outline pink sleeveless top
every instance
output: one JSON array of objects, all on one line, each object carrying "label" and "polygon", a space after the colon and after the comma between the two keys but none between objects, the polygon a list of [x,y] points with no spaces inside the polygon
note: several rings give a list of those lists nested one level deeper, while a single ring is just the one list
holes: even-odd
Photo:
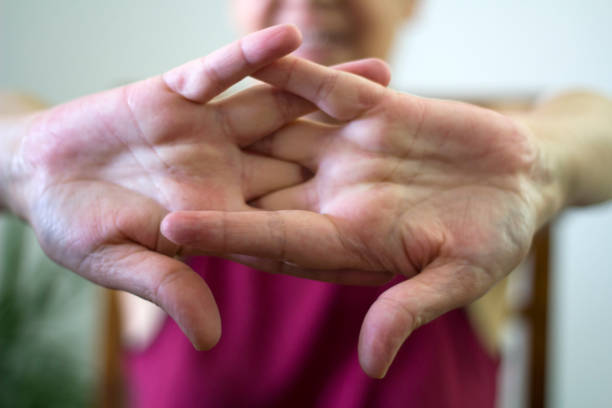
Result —
[{"label": "pink sleeveless top", "polygon": [[357,341],[362,320],[369,306],[385,288],[371,288],[343,286],[263,273],[228,261],[198,256],[189,263],[208,281],[220,308],[223,327],[222,339],[213,350],[196,352],[174,322],[169,318],[152,344],[142,352],[125,352],[125,366],[130,406],[147,408],[216,407],[448,407],[492,408],[495,404],[498,361],[491,357],[479,342],[464,310],[452,311],[416,331],[401,348],[385,379],[375,380],[369,378],[361,371],[357,356]]}]

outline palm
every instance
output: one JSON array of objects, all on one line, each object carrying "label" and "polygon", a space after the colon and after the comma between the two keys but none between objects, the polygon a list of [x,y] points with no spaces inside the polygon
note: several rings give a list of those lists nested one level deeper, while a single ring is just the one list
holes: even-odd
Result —
[{"label": "palm", "polygon": [[[472,107],[458,106],[464,119],[472,116],[469,132],[464,132],[447,116],[448,123],[420,115],[418,130],[411,134],[399,133],[416,127],[404,116],[392,117],[387,113],[382,119],[376,110],[349,124],[353,128],[367,122],[367,132],[354,132],[345,126],[332,130],[324,152],[317,152],[318,161],[316,177],[301,191],[294,189],[290,194],[279,192],[263,199],[260,204],[268,208],[282,208],[284,202],[296,202],[289,194],[317,197],[309,209],[325,213],[332,217],[342,245],[338,250],[352,253],[355,268],[379,269],[412,276],[436,260],[470,263],[487,270],[497,279],[519,262],[528,247],[533,231],[530,208],[521,182],[530,166],[526,136],[501,116]],[[391,106],[411,102],[402,100],[407,96],[393,95],[390,106],[381,106],[382,111],[389,112]],[[390,121],[399,129],[395,133],[383,131]],[[422,101],[419,103],[436,105],[442,102]]]},{"label": "palm", "polygon": [[[22,214],[33,226],[45,251],[52,259],[97,283],[129,291],[158,303],[177,320],[198,347],[211,347],[220,334],[218,311],[206,284],[184,264],[173,258],[178,248],[159,233],[160,222],[168,211],[183,209],[246,210],[248,201],[265,193],[301,181],[301,173],[297,165],[243,152],[242,148],[310,110],[312,106],[300,98],[286,95],[269,87],[256,87],[213,104],[209,100],[235,82],[294,49],[299,42],[295,28],[284,26],[254,34],[207,57],[184,65],[164,75],[73,102],[35,116],[21,147],[19,164],[29,176],[21,188],[24,203],[29,203]],[[266,118],[245,126],[243,120],[250,117]],[[279,97],[287,104],[281,112],[278,108]]]},{"label": "palm", "polygon": [[[255,145],[254,149],[306,165],[316,176],[302,185],[276,192],[260,199],[256,204],[278,212],[242,213],[227,216],[222,223],[216,222],[213,213],[177,212],[166,218],[162,230],[175,242],[219,253],[224,250],[244,254],[242,261],[270,270],[273,262],[277,271],[343,283],[375,283],[388,279],[390,273],[412,278],[387,289],[370,309],[362,327],[360,350],[362,366],[371,376],[383,375],[402,341],[415,328],[447,311],[475,300],[518,264],[525,255],[540,220],[536,216],[543,202],[538,186],[547,184],[539,170],[537,148],[527,131],[508,118],[490,111],[464,104],[423,99],[396,93],[351,76],[336,73],[311,65],[311,75],[319,74],[319,81],[307,86],[300,73],[277,78],[265,70],[258,75],[266,81],[315,102],[326,113],[343,122],[338,126],[302,120],[284,128],[268,139]],[[240,227],[248,221],[263,226],[247,231]],[[215,244],[221,234],[226,238],[224,249]],[[250,256],[272,258],[266,264]]]}]

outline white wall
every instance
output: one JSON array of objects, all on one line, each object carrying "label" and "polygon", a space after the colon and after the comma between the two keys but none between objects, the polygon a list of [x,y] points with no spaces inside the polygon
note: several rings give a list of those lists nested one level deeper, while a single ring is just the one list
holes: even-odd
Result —
[{"label": "white wall", "polygon": [[[394,84],[402,90],[442,94],[543,93],[575,86],[585,86],[612,94],[612,2],[605,0],[582,2],[563,0],[473,0],[455,1],[425,0],[419,20],[405,30],[394,57]],[[54,103],[161,72],[177,64],[204,54],[231,40],[235,35],[226,22],[225,2],[214,0],[189,1],[137,0],[76,1],[0,0],[0,87],[28,90]],[[551,407],[604,407],[612,400],[612,319],[607,312],[612,309],[612,256],[612,205],[592,209],[571,211],[557,225],[554,291],[553,343],[551,361]]]},{"label": "white wall", "polygon": [[612,77],[610,70],[612,63],[612,2],[605,0],[576,1],[570,0],[468,0],[458,1],[424,0],[418,21],[407,27],[403,40],[398,46],[394,60],[397,64],[395,74],[396,82],[406,89],[422,89],[456,93],[493,92],[547,91],[574,86],[585,86],[612,92]]},{"label": "white wall", "polygon": [[183,62],[204,55],[234,38],[233,30],[229,27],[225,1],[209,0],[172,1],[164,0],[79,0],[0,0],[0,86],[32,91],[52,103],[58,103],[75,97],[160,73]]}]

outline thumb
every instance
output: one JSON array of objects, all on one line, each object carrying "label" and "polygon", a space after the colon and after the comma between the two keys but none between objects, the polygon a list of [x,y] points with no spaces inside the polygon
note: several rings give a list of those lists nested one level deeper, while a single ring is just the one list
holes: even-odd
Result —
[{"label": "thumb", "polygon": [[289,262],[304,268],[321,269],[337,269],[356,268],[360,266],[358,257],[347,250],[331,217],[308,211],[290,210],[280,211],[247,211],[233,212],[211,211],[178,211],[167,214],[161,224],[162,234],[171,241],[183,247],[181,255],[199,255],[204,254],[220,256],[235,254]]},{"label": "thumb", "polygon": [[162,254],[154,252],[135,244],[127,243],[114,245],[103,246],[89,255],[81,265],[79,272],[94,282],[109,288],[126,291],[148,300],[158,305],[172,317],[192,343],[196,349],[211,349],[218,341],[221,334],[221,323],[218,309],[211,291],[202,278],[184,263]]},{"label": "thumb", "polygon": [[374,378],[384,378],[400,347],[414,330],[447,312],[470,303],[486,292],[495,282],[494,276],[482,268],[468,263],[457,262],[433,263],[419,274],[388,289],[373,303],[366,315],[361,329],[358,348],[360,364],[366,374]]},{"label": "thumb", "polygon": [[176,93],[193,102],[205,103],[245,77],[296,49],[301,44],[301,34],[295,26],[286,24],[271,27],[252,33],[202,58],[191,61],[171,70],[162,76],[167,86]]}]

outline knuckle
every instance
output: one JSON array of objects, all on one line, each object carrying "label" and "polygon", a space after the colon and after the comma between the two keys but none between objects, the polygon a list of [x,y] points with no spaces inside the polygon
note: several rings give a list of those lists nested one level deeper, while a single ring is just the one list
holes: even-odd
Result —
[{"label": "knuckle", "polygon": [[395,323],[395,327],[401,327],[407,332],[411,332],[425,323],[422,316],[409,308],[405,303],[389,295],[382,294],[376,301],[380,302],[385,305],[386,308],[391,310],[390,314]]},{"label": "knuckle", "polygon": [[182,270],[176,268],[168,271],[164,274],[161,277],[154,285],[150,294],[150,300],[157,304],[161,306],[164,302],[167,297],[168,292],[172,290],[172,286],[177,284],[177,282],[183,277]]},{"label": "knuckle", "polygon": [[224,136],[231,139],[236,135],[236,128],[233,122],[232,116],[228,111],[227,107],[223,104],[219,104],[214,112],[215,112],[216,118],[215,118]]},{"label": "knuckle", "polygon": [[291,113],[290,108],[292,105],[289,95],[285,91],[279,90],[274,90],[273,93],[274,103],[276,107],[276,111],[279,117],[278,124],[281,125],[286,123],[291,120],[293,115]]},{"label": "knuckle", "polygon": [[513,119],[502,114],[492,111],[487,111],[490,115],[488,119],[491,126],[487,134],[487,142],[486,147],[483,151],[486,155],[487,161],[492,167],[503,173],[514,174],[522,173],[532,169],[537,160],[538,151],[533,139],[530,135],[528,130]]},{"label": "knuckle", "polygon": [[287,241],[286,226],[282,215],[276,212],[272,212],[269,216],[268,221],[268,228],[272,243],[275,249],[275,258],[279,260],[291,260],[286,257],[288,256],[287,249]]},{"label": "knuckle", "polygon": [[336,86],[339,77],[339,73],[335,71],[331,71],[328,75],[326,75],[319,85],[315,93],[315,100],[319,100],[323,101],[329,99]]},{"label": "knuckle", "polygon": [[530,169],[535,162],[538,152],[536,146],[528,131],[516,121],[506,116],[501,115],[500,126],[502,129],[503,140],[501,142],[504,148],[505,157],[511,168],[517,170]]}]

